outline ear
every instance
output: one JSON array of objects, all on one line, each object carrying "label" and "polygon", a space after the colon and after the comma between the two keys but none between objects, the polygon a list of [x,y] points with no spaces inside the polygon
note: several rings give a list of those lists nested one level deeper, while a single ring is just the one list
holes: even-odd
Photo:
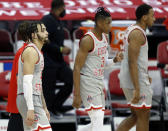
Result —
[{"label": "ear", "polygon": [[148,18],[147,17],[147,16],[148,15],[143,15],[142,18],[145,22]]},{"label": "ear", "polygon": [[100,28],[102,24],[102,20],[100,18],[97,22],[97,24]]},{"label": "ear", "polygon": [[37,37],[36,33],[32,33],[32,39],[36,39]]}]

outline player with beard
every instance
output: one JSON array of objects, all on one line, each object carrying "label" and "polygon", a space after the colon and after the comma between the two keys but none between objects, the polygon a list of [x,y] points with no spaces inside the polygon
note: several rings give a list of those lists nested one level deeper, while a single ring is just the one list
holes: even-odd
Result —
[{"label": "player with beard", "polygon": [[18,74],[18,80],[17,101],[17,106],[20,114],[21,114],[23,121],[24,130],[28,131],[35,130],[51,131],[51,127],[49,121],[50,117],[45,101],[43,94],[42,87],[42,79],[41,81],[42,75],[42,71],[44,66],[44,62],[43,55],[41,51],[42,46],[48,41],[48,33],[46,30],[46,28],[43,23],[39,21],[36,21],[31,23],[30,27],[28,28],[27,33],[28,37],[32,43],[31,43],[26,46],[19,59]]}]

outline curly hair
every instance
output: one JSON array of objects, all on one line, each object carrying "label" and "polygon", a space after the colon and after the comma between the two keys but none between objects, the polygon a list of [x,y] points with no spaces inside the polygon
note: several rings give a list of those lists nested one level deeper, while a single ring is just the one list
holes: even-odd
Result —
[{"label": "curly hair", "polygon": [[[30,25],[29,23],[29,26],[27,30],[27,34],[28,38],[32,41],[33,37],[32,39],[32,33],[37,33],[38,31],[37,25],[40,25],[40,27],[43,23],[40,21],[32,21]],[[42,27],[41,26],[41,28],[42,28]]]},{"label": "curly hair", "polygon": [[102,7],[98,7],[96,10],[95,19],[96,24],[98,20],[101,19],[105,19],[107,17],[111,17],[110,13],[109,12],[106,8]]},{"label": "curly hair", "polygon": [[18,33],[22,40],[26,42],[26,40],[27,42],[29,38],[28,37],[27,31],[29,27],[29,25],[32,23],[29,21],[23,21],[23,22],[19,24],[18,29]]}]

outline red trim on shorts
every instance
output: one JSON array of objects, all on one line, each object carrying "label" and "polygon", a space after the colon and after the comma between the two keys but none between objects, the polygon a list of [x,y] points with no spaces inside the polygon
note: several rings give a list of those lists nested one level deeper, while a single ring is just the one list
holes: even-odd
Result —
[{"label": "red trim on shorts", "polygon": [[[129,33],[128,38],[129,38],[130,33],[135,30],[136,30],[136,29],[141,31],[142,32],[144,37],[145,37],[145,41],[144,44],[140,45],[143,46],[146,44],[147,39],[143,32],[138,28],[135,28]],[[127,43],[129,43],[129,40],[127,38]]]},{"label": "red trim on shorts", "polygon": [[150,109],[151,107],[152,106],[148,107],[147,107],[144,105],[140,107],[133,106],[130,104],[127,105],[131,108],[140,109]]},{"label": "red trim on shorts", "polygon": [[51,128],[51,126],[46,127],[42,127],[38,125],[38,126],[37,130],[33,130],[36,131],[43,130]]},{"label": "red trim on shorts", "polygon": [[85,109],[85,111],[88,111],[101,109],[103,110],[102,107],[98,107],[96,108],[91,106],[90,109]]}]

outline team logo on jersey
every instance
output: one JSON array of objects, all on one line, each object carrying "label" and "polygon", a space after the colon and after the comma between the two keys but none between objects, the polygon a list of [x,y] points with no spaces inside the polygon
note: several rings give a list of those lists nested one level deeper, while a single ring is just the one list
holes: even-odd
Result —
[{"label": "team logo on jersey", "polygon": [[90,102],[92,101],[92,97],[89,95],[88,94],[87,101]]}]

